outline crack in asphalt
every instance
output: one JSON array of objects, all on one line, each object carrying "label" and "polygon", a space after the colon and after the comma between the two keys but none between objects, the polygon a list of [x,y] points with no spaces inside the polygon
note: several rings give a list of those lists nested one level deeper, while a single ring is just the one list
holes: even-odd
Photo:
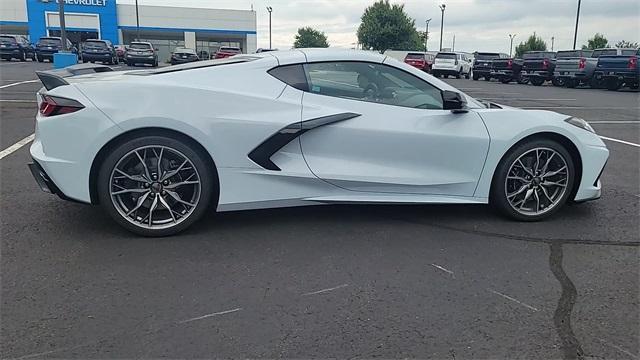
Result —
[{"label": "crack in asphalt", "polygon": [[582,239],[541,238],[516,235],[490,232],[479,230],[457,228],[452,226],[402,219],[396,219],[404,222],[444,229],[463,233],[472,234],[488,237],[496,237],[513,240],[531,242],[554,244],[565,244],[588,245],[600,245],[617,246],[640,247],[640,241],[610,241],[604,240]]},{"label": "crack in asphalt", "polygon": [[571,314],[577,298],[577,291],[575,286],[563,269],[563,245],[559,243],[551,243],[550,248],[549,265],[552,272],[560,284],[562,291],[553,318],[556,330],[561,340],[561,348],[563,352],[563,359],[584,359],[584,351],[580,343],[574,334],[571,323]]}]

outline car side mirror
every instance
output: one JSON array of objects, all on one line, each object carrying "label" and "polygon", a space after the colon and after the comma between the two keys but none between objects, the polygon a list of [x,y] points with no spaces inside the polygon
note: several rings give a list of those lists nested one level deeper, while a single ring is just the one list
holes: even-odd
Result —
[{"label": "car side mirror", "polygon": [[443,108],[445,110],[450,110],[454,113],[466,112],[466,107],[467,103],[460,93],[454,91],[446,90],[442,90]]}]

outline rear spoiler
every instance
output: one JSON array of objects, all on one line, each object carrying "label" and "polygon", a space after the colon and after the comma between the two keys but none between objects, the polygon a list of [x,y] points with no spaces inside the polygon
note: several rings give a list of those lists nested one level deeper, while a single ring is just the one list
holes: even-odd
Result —
[{"label": "rear spoiler", "polygon": [[112,68],[105,65],[95,64],[87,63],[89,64],[79,64],[56,70],[42,71],[36,71],[37,75],[47,90],[51,90],[60,86],[69,85],[69,83],[63,79],[79,75],[94,73],[108,72],[113,70]]}]

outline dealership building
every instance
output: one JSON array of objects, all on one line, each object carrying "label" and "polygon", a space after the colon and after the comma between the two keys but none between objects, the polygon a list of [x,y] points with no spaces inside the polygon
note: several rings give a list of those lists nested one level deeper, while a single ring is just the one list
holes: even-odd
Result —
[{"label": "dealership building", "polygon": [[236,46],[241,48],[244,54],[256,52],[256,13],[252,10],[232,10],[170,6],[160,6],[140,5],[136,8],[135,4],[121,3],[115,0],[0,0],[0,33],[27,35],[33,43],[43,36],[60,36],[60,24],[58,10],[58,1],[65,1],[65,23],[69,39],[76,44],[88,39],[102,39],[109,40],[114,44],[127,44],[137,39],[150,42],[158,49],[161,61],[169,58],[171,52],[177,47],[193,48],[200,52],[215,53],[220,46]]}]

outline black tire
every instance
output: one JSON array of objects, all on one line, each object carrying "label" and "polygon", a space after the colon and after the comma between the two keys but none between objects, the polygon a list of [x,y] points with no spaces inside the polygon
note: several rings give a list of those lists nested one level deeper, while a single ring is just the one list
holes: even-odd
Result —
[{"label": "black tire", "polygon": [[554,78],[556,77],[552,78],[552,83],[554,86],[561,87],[566,85],[567,83],[567,82],[571,81],[570,79],[566,80],[559,78]]},{"label": "black tire", "polygon": [[524,85],[528,84],[530,80],[528,78],[520,76],[517,80],[517,83],[523,85]]},{"label": "black tire", "polygon": [[594,77],[593,76],[589,82],[589,86],[593,89],[601,89],[602,87],[602,81],[599,80]]},{"label": "black tire", "polygon": [[491,81],[491,76],[485,76],[484,79],[486,81]]},{"label": "black tire", "polygon": [[460,70],[455,76],[456,79],[460,79],[462,76],[462,70]]},{"label": "black tire", "polygon": [[506,84],[510,83],[513,80],[509,78],[501,78],[499,79],[501,83]]},{"label": "black tire", "polygon": [[578,81],[573,79],[567,79],[564,83],[564,85],[568,88],[573,88],[577,87],[578,83]]},{"label": "black tire", "polygon": [[134,66],[134,64],[129,61],[126,61],[126,65],[130,67]]},{"label": "black tire", "polygon": [[[473,74],[472,78],[474,81],[478,81],[480,77],[476,74]],[[486,80],[486,77],[485,78]]]},{"label": "black tire", "polygon": [[18,59],[22,62],[26,62],[27,58],[26,53],[25,51],[22,51],[19,58]]},{"label": "black tire", "polygon": [[615,91],[619,90],[622,86],[622,82],[616,79],[608,79],[605,85],[607,90],[611,91]]},{"label": "black tire", "polygon": [[[498,165],[495,171],[492,182],[490,196],[490,204],[504,215],[512,219],[519,221],[539,221],[549,217],[562,208],[567,202],[572,192],[573,186],[575,182],[575,166],[569,153],[563,145],[552,140],[542,139],[534,139],[518,145],[507,152]],[[557,201],[553,207],[539,214],[524,214],[514,209],[507,198],[506,192],[508,189],[506,185],[506,179],[513,163],[524,154],[537,148],[551,149],[561,156],[566,164],[567,174],[566,187],[561,195],[557,197]],[[534,191],[539,193],[539,190],[533,189]]]},{"label": "black tire", "polygon": [[470,79],[471,75],[471,70],[468,70],[470,71],[466,73],[465,77],[466,79]]},{"label": "black tire", "polygon": [[[97,183],[97,188],[100,204],[109,215],[119,224],[128,230],[139,235],[151,237],[159,237],[173,235],[185,230],[203,216],[211,205],[216,205],[218,192],[218,186],[217,173],[215,167],[211,165],[206,156],[190,140],[161,134],[154,134],[124,141],[114,147],[104,160],[99,171]],[[172,226],[161,228],[150,228],[134,224],[134,220],[127,220],[125,214],[121,214],[112,201],[110,191],[111,174],[121,158],[125,157],[134,150],[147,146],[161,146],[176,150],[189,160],[197,172],[200,182],[199,196],[196,204],[185,218]],[[153,170],[153,161],[149,168]],[[163,210],[159,207],[155,208]]]},{"label": "black tire", "polygon": [[533,78],[529,81],[535,86],[540,86],[544,84],[545,80],[541,78]]},{"label": "black tire", "polygon": [[38,62],[42,63],[44,60],[43,58],[36,55],[36,58]]}]

